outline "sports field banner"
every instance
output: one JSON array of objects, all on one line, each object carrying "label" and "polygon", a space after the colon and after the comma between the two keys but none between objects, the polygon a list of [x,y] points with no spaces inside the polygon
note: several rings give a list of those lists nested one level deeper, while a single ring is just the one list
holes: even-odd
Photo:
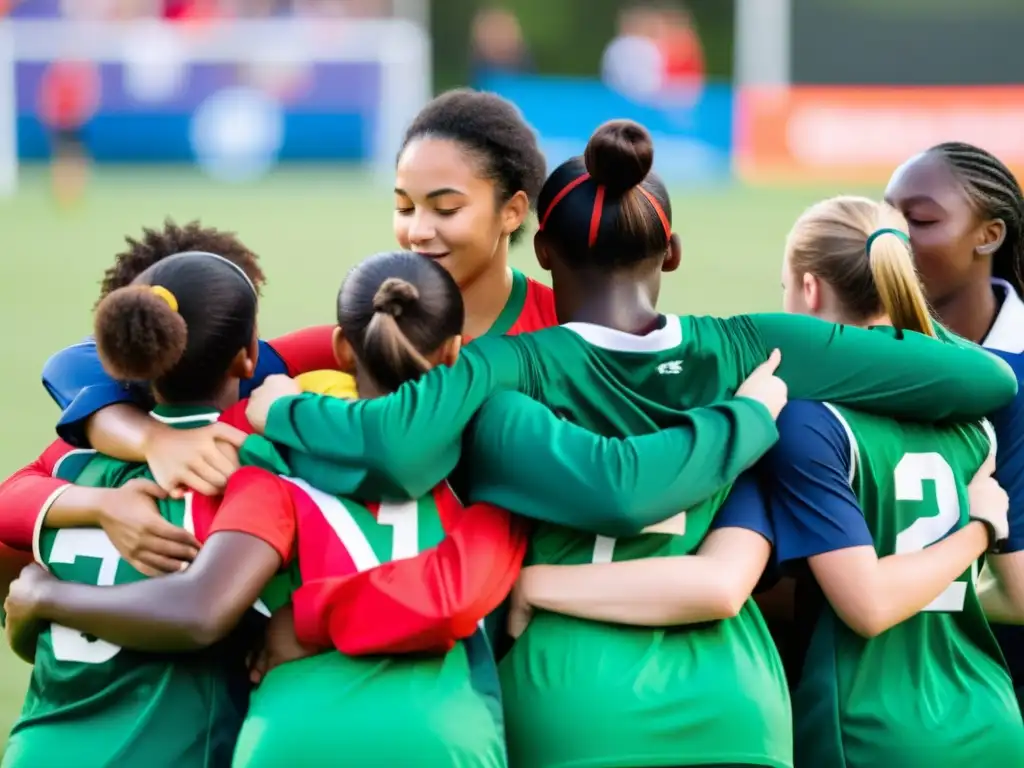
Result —
[{"label": "sports field banner", "polygon": [[596,79],[527,75],[495,75],[480,80],[478,87],[496,92],[514,102],[538,134],[541,147],[551,168],[572,156],[582,154],[593,130],[605,121],[622,118],[631,119],[643,124],[651,133],[656,147],[654,168],[670,183],[677,184],[719,182],[731,177],[733,92],[731,85],[716,83],[706,84],[697,93],[660,93],[644,99],[632,98],[614,90]]},{"label": "sports field banner", "polygon": [[735,169],[740,178],[751,183],[834,181],[884,183],[898,165],[912,155],[942,141],[959,140],[981,146],[999,157],[1024,179],[1024,86],[902,87],[876,86],[796,86],[787,88],[746,88],[737,93],[735,120]]}]

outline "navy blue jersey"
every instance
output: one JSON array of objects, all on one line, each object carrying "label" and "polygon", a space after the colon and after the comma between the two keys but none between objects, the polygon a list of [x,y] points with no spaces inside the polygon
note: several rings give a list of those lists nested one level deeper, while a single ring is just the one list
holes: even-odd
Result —
[{"label": "navy blue jersey", "polygon": [[767,502],[761,488],[756,469],[743,473],[736,481],[723,505],[716,514],[709,530],[728,528],[740,528],[753,531],[761,535],[770,543],[774,543],[774,534],[770,518]]},{"label": "navy blue jersey", "polygon": [[[990,420],[994,428],[998,445],[995,477],[1008,494],[1010,502],[1009,517],[1010,535],[1006,552],[1016,552],[1024,549],[1024,392],[1019,392],[1012,403],[991,416]],[[1009,363],[1019,382],[1024,382],[1024,304],[1008,282],[993,279],[993,289],[1000,307],[992,327],[982,344]],[[1024,706],[1024,626],[994,625],[994,630],[1002,649],[1018,692],[1018,698]]]}]

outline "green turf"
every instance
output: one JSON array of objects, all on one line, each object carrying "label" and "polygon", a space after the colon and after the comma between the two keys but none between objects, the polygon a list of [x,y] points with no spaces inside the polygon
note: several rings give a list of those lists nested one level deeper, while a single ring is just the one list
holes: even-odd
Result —
[{"label": "green turf", "polygon": [[[106,170],[96,177],[85,202],[73,211],[57,210],[48,195],[48,178],[38,167],[24,170],[19,195],[8,201],[0,200],[0,324],[13,332],[4,354],[6,389],[0,408],[0,423],[7,425],[0,449],[0,476],[5,476],[36,456],[51,438],[56,411],[38,383],[40,367],[50,353],[88,333],[98,279],[127,234],[137,234],[143,225],[158,226],[167,215],[183,222],[198,217],[206,224],[237,231],[260,256],[270,279],[261,314],[264,337],[309,324],[332,322],[335,291],[348,267],[367,254],[392,247],[388,185],[375,185],[362,175],[337,169],[284,171],[254,186],[235,188],[208,182],[191,170],[141,168]],[[778,309],[780,302],[779,272],[783,241],[790,224],[805,206],[840,189],[754,190],[732,187],[703,191],[682,191],[673,196],[675,227],[683,239],[683,266],[665,279],[661,308],[677,312],[731,314],[744,311]],[[19,709],[28,670],[0,643],[0,733],[6,734]],[[520,247],[513,256],[514,265],[533,275],[542,277],[527,247]]]}]

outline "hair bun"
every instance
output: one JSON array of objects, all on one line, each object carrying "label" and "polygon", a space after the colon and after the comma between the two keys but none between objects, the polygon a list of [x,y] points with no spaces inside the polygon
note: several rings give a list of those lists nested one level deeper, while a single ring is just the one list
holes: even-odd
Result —
[{"label": "hair bun", "polygon": [[416,303],[420,297],[418,289],[411,283],[403,279],[395,277],[388,277],[380,286],[374,295],[372,304],[375,311],[398,317],[408,308]]},{"label": "hair bun", "polygon": [[605,186],[610,195],[620,195],[642,183],[652,169],[654,150],[653,141],[648,131],[640,124],[630,120],[612,120],[598,127],[590,138],[584,153],[585,166],[592,179],[598,184]]}]

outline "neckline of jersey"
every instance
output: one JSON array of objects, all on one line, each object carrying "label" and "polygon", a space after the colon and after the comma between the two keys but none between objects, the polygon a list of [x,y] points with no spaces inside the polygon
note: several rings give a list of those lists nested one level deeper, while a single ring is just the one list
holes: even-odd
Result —
[{"label": "neckline of jersey", "polygon": [[198,426],[202,426],[216,422],[220,416],[220,412],[208,406],[178,406],[163,404],[159,404],[150,411],[151,416],[161,422],[175,428],[188,428]]},{"label": "neckline of jersey", "polygon": [[575,333],[590,345],[617,352],[649,353],[668,351],[681,345],[683,339],[680,318],[675,315],[665,315],[665,322],[662,327],[642,336],[627,333],[595,324],[580,322],[571,322],[562,325],[562,327]]},{"label": "neckline of jersey", "polygon": [[499,336],[507,334],[519,319],[526,301],[528,282],[526,276],[512,267],[512,288],[506,303],[490,328],[482,335],[489,336]]},{"label": "neckline of jersey", "polygon": [[1024,304],[1010,283],[993,277],[991,283],[996,294],[1001,301],[991,328],[980,344],[986,348],[1016,354],[1024,353]]}]

